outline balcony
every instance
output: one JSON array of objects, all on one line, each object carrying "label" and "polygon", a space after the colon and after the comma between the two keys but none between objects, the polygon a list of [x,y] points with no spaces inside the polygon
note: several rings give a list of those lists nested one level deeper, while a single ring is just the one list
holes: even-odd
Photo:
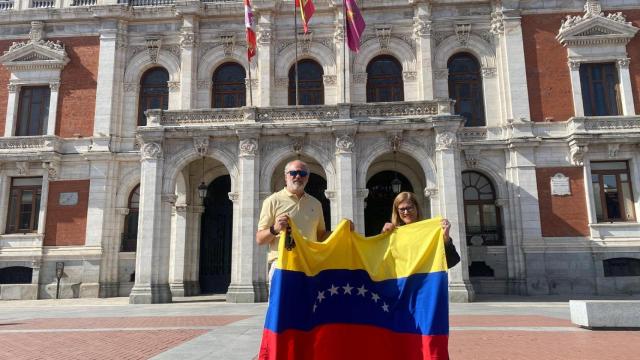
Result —
[{"label": "balcony", "polygon": [[4,11],[13,9],[14,5],[14,2],[12,1],[0,1],[0,11]]},{"label": "balcony", "polygon": [[299,106],[273,107],[263,107],[259,108],[251,107],[224,109],[176,110],[169,111],[157,110],[147,110],[147,127],[170,126],[227,126],[235,124],[260,123],[266,124],[270,123],[289,124],[301,123],[305,125],[349,119],[361,122],[374,123],[382,121],[409,120],[416,122],[422,122],[437,115],[451,116],[452,100],[379,103]]}]

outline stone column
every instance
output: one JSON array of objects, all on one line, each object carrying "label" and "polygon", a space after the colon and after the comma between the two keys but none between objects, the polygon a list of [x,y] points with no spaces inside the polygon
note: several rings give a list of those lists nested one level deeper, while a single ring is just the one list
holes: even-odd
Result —
[{"label": "stone column", "polygon": [[[49,181],[57,178],[55,172],[53,177],[50,178],[49,170],[48,172],[46,168],[43,173],[42,180],[40,207],[39,211],[38,220],[37,233],[43,236],[43,241],[44,243],[44,238],[46,223],[46,217],[48,205]],[[27,170],[29,165],[27,164]]]},{"label": "stone column", "polygon": [[264,11],[260,11],[257,26],[257,37],[258,47],[257,51],[258,71],[258,84],[259,106],[268,106],[272,105],[271,94],[275,94],[273,81],[274,75],[274,70],[272,64],[273,51],[272,40],[272,19],[273,15],[271,11],[265,9]]},{"label": "stone column", "polygon": [[127,25],[124,21],[106,20],[101,23],[100,36],[99,64],[97,78],[96,98],[100,100],[96,102],[93,134],[101,150],[108,151],[108,142],[111,135],[121,134],[117,125],[120,119],[119,113],[121,93],[121,85],[124,72],[117,70],[124,67],[124,59],[127,43],[126,37],[127,31]]},{"label": "stone column", "polygon": [[195,103],[194,95],[196,94],[194,83],[196,78],[196,64],[197,48],[194,47],[197,43],[196,34],[198,31],[198,19],[194,16],[186,14],[183,18],[183,23],[180,36],[181,54],[180,89],[180,108],[184,110],[192,108]]},{"label": "stone column", "polygon": [[236,187],[236,193],[230,194],[230,198],[234,203],[234,222],[237,226],[233,227],[236,232],[233,237],[231,272],[231,282],[226,297],[228,302],[255,302],[257,292],[254,288],[253,278],[254,272],[254,248],[258,246],[255,241],[255,234],[257,227],[257,217],[259,186],[259,162],[257,133],[253,134],[239,132],[239,156],[238,160],[239,180]]},{"label": "stone column", "polygon": [[10,187],[11,177],[7,176],[4,163],[0,163],[0,235],[5,233],[6,229],[7,213],[8,213],[9,203]]},{"label": "stone column", "polygon": [[201,218],[205,208],[202,206],[189,206],[188,211],[186,240],[185,253],[185,263],[184,286],[185,296],[192,296],[200,294],[199,275],[199,255],[201,227]]},{"label": "stone column", "polygon": [[418,100],[432,100],[435,98],[433,72],[432,49],[433,45],[431,37],[431,13],[430,4],[421,2],[416,4],[414,20],[414,36],[417,46],[417,60],[418,96]]},{"label": "stone column", "polygon": [[17,114],[18,110],[19,94],[19,86],[14,84],[9,83],[7,88],[8,92],[8,96],[6,113],[5,122],[4,137],[14,136],[15,131]]},{"label": "stone column", "polygon": [[[508,191],[512,206],[510,210],[511,217],[512,237],[510,246],[513,247],[514,257],[513,272],[514,280],[520,281],[527,279],[527,294],[531,290],[539,294],[548,294],[545,271],[544,254],[538,254],[531,258],[525,258],[526,254],[522,253],[522,249],[527,245],[536,245],[543,246],[542,242],[535,165],[535,145],[521,143],[512,144],[507,152],[507,165],[506,170]],[[530,270],[528,264],[532,265]]]},{"label": "stone column", "polygon": [[504,98],[504,114],[507,119],[521,119],[530,120],[530,113],[524,52],[522,33],[521,18],[518,10],[510,10],[498,8],[492,13],[491,32],[498,37],[498,60],[501,67],[499,73],[502,79]]},{"label": "stone column", "polygon": [[119,271],[119,256],[121,245],[121,240],[124,227],[124,221],[130,210],[125,207],[116,207],[114,212],[113,221],[111,225],[112,229],[110,233],[110,239],[106,239],[103,249],[103,253],[100,271],[100,278],[99,297],[105,298],[110,297],[117,297],[119,294],[119,281],[118,277]]},{"label": "stone column", "polygon": [[170,261],[169,281],[172,297],[181,297],[185,296],[185,287],[184,282],[186,261],[187,209],[187,205],[184,204],[174,206],[175,209],[171,236]]},{"label": "stone column", "polygon": [[[254,246],[254,288],[257,296],[256,301],[261,302],[268,301],[268,290],[269,288],[268,277],[267,258],[268,246]],[[272,193],[260,191],[259,194],[258,206],[256,210],[256,218],[258,218],[264,200]]]},{"label": "stone column", "polygon": [[164,160],[162,146],[159,139],[154,142],[145,142],[141,148],[141,168],[140,203],[136,257],[136,270],[135,282],[129,298],[130,303],[164,303],[171,302],[171,294],[168,283],[168,274],[162,274],[162,261],[168,261],[169,244],[166,244],[163,223],[168,222],[164,217],[164,203],[161,198]]},{"label": "stone column", "polygon": [[57,112],[59,93],[60,82],[52,82],[49,84],[50,90],[50,98],[49,111],[47,123],[44,133],[47,135],[55,136],[55,132],[57,117]]},{"label": "stone column", "polygon": [[[347,103],[351,102],[351,56],[352,56],[351,52],[344,43],[345,39],[344,17],[343,6],[336,6],[336,18],[334,34],[333,35],[334,45],[336,49],[336,54],[337,86],[337,103]],[[342,60],[346,57],[346,61]]]},{"label": "stone column", "polygon": [[579,71],[580,67],[580,62],[571,60],[569,60],[568,64],[570,72],[570,76],[572,89],[572,97],[574,109],[574,114],[576,117],[580,117],[584,116],[584,108],[582,96],[581,84]]},{"label": "stone column", "polygon": [[353,148],[355,143],[352,135],[346,134],[336,135],[336,140],[335,144],[336,148],[335,156],[336,162],[336,182],[335,187],[338,213],[333,217],[338,221],[344,218],[353,220],[356,214],[355,203],[355,196],[354,191],[356,187],[356,175],[355,156],[353,152]]},{"label": "stone column", "polygon": [[356,190],[356,200],[355,198],[356,204],[357,214],[355,215],[354,224],[358,233],[365,234],[365,215],[366,200],[369,194],[369,190],[365,188],[361,188]]},{"label": "stone column", "polygon": [[626,58],[624,59],[618,59],[617,62],[618,73],[619,75],[620,93],[622,109],[619,110],[623,115],[628,116],[632,116],[636,115],[634,103],[632,86],[630,73],[629,68],[630,58]]},{"label": "stone column", "polygon": [[469,280],[468,266],[469,266],[467,250],[462,191],[460,155],[457,145],[457,139],[456,132],[458,123],[455,128],[450,126],[436,126],[436,166],[438,170],[437,177],[439,205],[439,212],[432,215],[440,215],[450,220],[451,224],[450,235],[461,257],[461,263],[449,270],[449,294],[451,302],[469,302],[474,300],[474,292]]}]

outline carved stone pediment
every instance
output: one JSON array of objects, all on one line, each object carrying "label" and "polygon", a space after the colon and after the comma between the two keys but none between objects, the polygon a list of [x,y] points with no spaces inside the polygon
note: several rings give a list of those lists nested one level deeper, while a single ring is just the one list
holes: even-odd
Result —
[{"label": "carved stone pediment", "polygon": [[585,5],[585,11],[584,15],[578,16],[568,16],[563,21],[559,33],[556,37],[558,41],[564,45],[593,45],[606,43],[613,44],[627,44],[635,35],[640,29],[627,22],[625,17],[621,12],[605,14],[601,10],[601,6],[597,0],[589,0]]},{"label": "carved stone pediment", "polygon": [[6,67],[9,71],[39,69],[61,69],[70,61],[62,43],[42,40],[34,41],[15,43],[0,57],[0,63]]}]

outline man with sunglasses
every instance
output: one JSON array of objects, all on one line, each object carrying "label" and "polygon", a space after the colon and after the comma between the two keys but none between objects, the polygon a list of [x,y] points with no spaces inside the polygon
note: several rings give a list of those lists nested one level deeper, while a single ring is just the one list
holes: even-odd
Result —
[{"label": "man with sunglasses", "polygon": [[270,244],[268,259],[271,275],[273,266],[270,265],[278,258],[278,240],[280,232],[286,230],[289,218],[293,220],[302,234],[310,241],[323,241],[327,234],[322,208],[320,201],[303,191],[309,179],[309,172],[307,164],[299,160],[294,160],[285,165],[285,188],[271,195],[264,201],[260,215],[256,237],[257,244]]}]

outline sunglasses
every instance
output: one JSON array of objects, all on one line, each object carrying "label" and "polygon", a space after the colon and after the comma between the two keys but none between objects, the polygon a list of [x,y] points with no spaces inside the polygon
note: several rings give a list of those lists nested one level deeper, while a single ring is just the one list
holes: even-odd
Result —
[{"label": "sunglasses", "polygon": [[301,177],[306,177],[308,174],[308,172],[303,170],[292,170],[287,172],[291,177],[294,177],[298,175]]},{"label": "sunglasses", "polygon": [[405,207],[403,208],[399,208],[397,209],[399,213],[408,213],[414,211],[414,207]]}]

